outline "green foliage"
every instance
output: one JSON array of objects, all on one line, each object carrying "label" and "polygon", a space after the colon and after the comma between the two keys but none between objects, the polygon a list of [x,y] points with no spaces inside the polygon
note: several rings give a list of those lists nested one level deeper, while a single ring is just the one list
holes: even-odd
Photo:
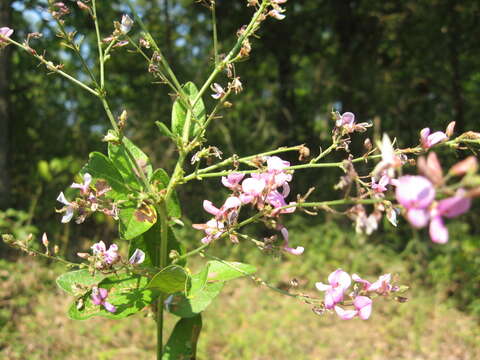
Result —
[{"label": "green foliage", "polygon": [[122,205],[122,207],[119,211],[119,232],[121,237],[126,240],[131,240],[141,235],[150,229],[157,221],[157,214],[155,208],[151,205],[143,204],[139,206],[135,203],[130,201]]},{"label": "green foliage", "polygon": [[[140,175],[136,173],[137,166],[140,167],[145,174],[148,180],[152,175],[153,170],[152,165],[148,156],[128,139],[125,136],[122,140],[122,144],[118,145],[111,143],[108,144],[108,154],[114,165],[123,178],[125,185],[134,189],[141,190],[143,187],[139,177]],[[135,160],[137,164],[132,163],[131,155]]]},{"label": "green foliage", "polygon": [[177,292],[187,292],[188,281],[189,277],[183,268],[175,265],[171,265],[164,268],[154,276],[150,281],[146,287],[150,289],[154,289],[162,292],[165,294],[171,294]]},{"label": "green foliage", "polygon": [[[172,132],[177,136],[182,137],[183,129],[186,120],[187,112],[187,108],[180,98],[179,98],[174,101],[172,112],[171,125]],[[198,128],[205,122],[206,118],[206,112],[204,104],[201,98],[195,105],[193,109],[193,114],[192,118],[191,127],[189,131],[189,135],[196,134]],[[187,82],[183,87],[183,89],[191,105],[198,94],[198,90],[195,84],[191,82]]]},{"label": "green foliage", "polygon": [[[171,195],[167,203],[167,210],[170,217],[176,218],[180,218],[182,215],[181,208],[178,196],[176,191],[174,190]],[[153,173],[152,178],[152,183],[157,186],[159,191],[165,189],[168,185],[170,178],[166,171],[160,168]]]},{"label": "green foliage", "polygon": [[192,317],[206,309],[221,291],[225,282],[245,276],[253,274],[257,269],[252,265],[235,262],[222,262],[214,260],[208,262],[204,268],[198,273],[192,276],[190,292],[187,293],[187,296],[180,294],[176,295],[169,306],[169,310],[174,314],[181,317]]},{"label": "green foliage", "polygon": [[82,174],[86,173],[90,173],[95,180],[105,180],[112,189],[106,195],[114,199],[126,199],[129,191],[125,185],[123,177],[110,159],[101,153],[97,152],[91,152],[89,158],[89,162],[85,165],[81,171]]},{"label": "green foliage", "polygon": [[69,317],[74,320],[84,320],[94,316],[100,316],[115,319],[120,319],[134,314],[142,310],[147,306],[154,302],[161,293],[155,289],[145,289],[148,279],[145,277],[127,274],[120,274],[118,275],[110,275],[98,284],[98,288],[104,288],[108,290],[108,296],[107,301],[116,306],[116,311],[113,313],[108,312],[103,306],[93,304],[90,291],[76,301],[72,303],[68,311]]},{"label": "green foliage", "polygon": [[96,284],[100,283],[107,276],[99,272],[92,274],[86,269],[79,270],[68,272],[61,275],[57,278],[56,282],[59,287],[66,292],[71,295],[76,296],[82,291],[82,287],[89,287]]},{"label": "green foliage", "polygon": [[202,319],[200,314],[190,318],[181,318],[176,324],[164,349],[164,355],[162,356],[162,360],[193,359],[196,359],[196,349],[198,340],[202,326]]}]

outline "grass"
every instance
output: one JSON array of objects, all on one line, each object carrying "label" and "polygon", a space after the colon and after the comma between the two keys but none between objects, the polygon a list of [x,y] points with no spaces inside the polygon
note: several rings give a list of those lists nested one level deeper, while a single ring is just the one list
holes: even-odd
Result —
[{"label": "grass", "polygon": [[[375,303],[372,318],[367,321],[356,320],[342,321],[331,315],[316,316],[308,305],[259,287],[246,278],[228,284],[221,295],[204,314],[204,330],[200,336],[199,360],[225,360],[236,359],[263,360],[352,359],[356,360],[395,359],[480,359],[480,327],[474,318],[450,307],[442,293],[435,293],[428,289],[412,289],[410,301],[404,304],[383,300]],[[63,269],[46,265],[34,259],[24,259],[16,263],[0,262],[0,358],[9,360],[84,359],[104,360],[115,359],[153,359],[155,344],[154,323],[147,314],[137,315],[118,322],[99,318],[78,322],[68,319],[65,315],[70,299],[56,288],[54,279]],[[265,273],[273,272],[279,265],[271,261],[265,268]],[[173,326],[175,317],[169,316],[166,323],[170,330]],[[295,273],[295,263],[288,262],[284,267]],[[285,277],[283,268],[279,278]],[[308,289],[313,285],[303,282]]]}]

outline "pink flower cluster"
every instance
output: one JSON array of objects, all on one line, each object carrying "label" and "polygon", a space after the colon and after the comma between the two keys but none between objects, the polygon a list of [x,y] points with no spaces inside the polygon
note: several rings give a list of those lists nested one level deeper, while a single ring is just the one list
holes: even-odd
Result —
[{"label": "pink flower cluster", "polygon": [[[250,177],[244,179],[245,174],[241,173],[233,173],[226,176],[222,177],[221,181],[224,186],[230,189],[232,193],[226,200],[222,206],[218,209],[210,200],[204,200],[203,204],[204,210],[215,217],[204,224],[194,224],[193,227],[199,230],[204,230],[206,236],[201,240],[205,245],[218,238],[232,226],[236,224],[241,207],[249,203],[260,211],[270,208],[266,215],[271,217],[275,217],[281,214],[292,213],[295,211],[295,202],[290,202],[287,206],[286,199],[290,192],[289,182],[292,180],[292,175],[286,170],[291,164],[276,156],[271,156],[263,159],[266,165],[261,173],[252,173]],[[291,249],[288,245],[288,232],[283,226],[279,226],[279,230],[285,229],[282,232],[285,242],[284,250],[293,253],[302,251],[304,250]],[[232,241],[237,242],[238,240],[235,235],[229,235]]]},{"label": "pink flower cluster", "polygon": [[[316,288],[320,291],[325,292],[324,304],[326,309],[334,309],[338,316],[344,320],[348,320],[358,316],[361,319],[366,320],[371,316],[373,300],[369,297],[373,294],[382,295],[386,295],[399,289],[391,284],[391,274],[380,275],[379,279],[372,283],[359,277],[356,273],[351,276],[341,269],[337,269],[328,276],[328,285],[321,282],[316,282]],[[358,288],[349,296],[353,299],[353,309],[346,310],[337,305],[344,302],[344,296],[351,284],[352,280],[362,285]]]},{"label": "pink flower cluster", "polygon": [[61,220],[62,224],[70,222],[76,212],[78,215],[75,221],[79,224],[84,222],[89,215],[96,211],[101,211],[106,215],[118,220],[118,210],[117,206],[104,196],[111,188],[107,186],[104,181],[97,181],[93,189],[91,185],[92,181],[92,176],[88,173],[83,174],[83,183],[72,183],[71,188],[79,189],[80,191],[81,198],[76,199],[76,201],[68,201],[63,192],[60,193],[56,200],[65,206],[57,212],[64,213]]},{"label": "pink flower cluster", "polygon": [[[92,264],[95,269],[102,270],[107,270],[112,268],[116,264],[120,262],[122,258],[118,251],[119,249],[116,244],[111,244],[108,249],[103,241],[99,241],[101,242],[96,243],[91,247],[93,255],[91,256],[87,253],[76,253],[79,257],[87,259]],[[131,265],[138,265],[144,262],[145,258],[145,253],[141,250],[137,248],[133,253],[128,262]]]},{"label": "pink flower cluster", "polygon": [[430,128],[425,128],[421,130],[420,135],[420,144],[424,149],[428,149],[437,144],[448,140],[453,133],[455,125],[455,122],[450,122],[447,127],[445,132],[439,131],[432,133],[431,132]]},{"label": "pink flower cluster", "polygon": [[396,193],[396,199],[407,211],[406,216],[411,225],[417,228],[423,228],[429,224],[429,232],[431,241],[442,244],[447,242],[449,237],[448,230],[445,225],[443,218],[454,218],[468,211],[471,205],[471,200],[463,189],[458,189],[455,195],[439,201],[435,201],[436,190],[431,181],[425,177],[421,176],[413,176],[407,175],[399,178],[397,182]]}]

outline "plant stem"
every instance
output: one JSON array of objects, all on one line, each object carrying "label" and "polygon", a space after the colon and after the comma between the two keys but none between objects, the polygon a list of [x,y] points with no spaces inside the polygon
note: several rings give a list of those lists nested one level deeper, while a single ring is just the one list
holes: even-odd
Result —
[{"label": "plant stem", "polygon": [[213,39],[214,55],[214,59],[215,67],[217,67],[219,62],[218,49],[217,25],[216,22],[216,0],[211,0],[210,9],[211,7],[212,17],[212,23]]},{"label": "plant stem", "polygon": [[[159,266],[161,270],[166,267],[168,258],[167,259],[168,243],[168,217],[165,202],[162,202],[157,208],[160,218],[161,223],[160,236]],[[165,295],[161,294],[157,302],[156,316],[157,328],[157,360],[161,360],[163,353],[163,318],[164,296]]]},{"label": "plant stem", "polygon": [[95,27],[96,34],[97,38],[97,44],[99,56],[100,79],[100,89],[103,90],[104,88],[104,59],[102,45],[101,37],[99,27],[97,15],[96,10],[96,0],[92,0],[92,6],[93,16]]}]

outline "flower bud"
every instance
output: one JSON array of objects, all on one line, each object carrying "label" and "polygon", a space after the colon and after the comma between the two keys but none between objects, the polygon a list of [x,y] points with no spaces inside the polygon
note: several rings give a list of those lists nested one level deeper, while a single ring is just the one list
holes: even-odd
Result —
[{"label": "flower bud", "polygon": [[368,138],[366,138],[363,145],[367,152],[370,152],[372,149],[372,145],[373,147],[371,140]]},{"label": "flower bud", "polygon": [[77,256],[83,259],[87,259],[91,256],[90,255],[89,253],[85,253],[79,252],[78,251]]},{"label": "flower bud", "polygon": [[470,156],[465,159],[453,165],[449,172],[452,175],[458,176],[462,176],[466,174],[467,173],[474,173],[477,171],[478,167],[478,162],[475,156]]},{"label": "flower bud", "polygon": [[89,11],[90,9],[90,7],[81,1],[77,1],[76,3],[78,7],[82,10]]},{"label": "flower bud", "polygon": [[453,122],[450,122],[447,126],[445,134],[450,138],[453,135],[456,122],[455,121],[451,121]]},{"label": "flower bud", "polygon": [[49,244],[48,238],[46,233],[43,233],[42,238],[42,243],[47,249]]},{"label": "flower bud", "polygon": [[441,185],[443,182],[443,172],[439,161],[437,155],[433,152],[429,152],[427,159],[420,157],[417,164],[420,173],[429,179],[433,184],[437,185]]},{"label": "flower bud", "polygon": [[299,161],[303,161],[304,160],[310,156],[310,149],[304,145],[301,145],[298,151],[299,153]]}]

